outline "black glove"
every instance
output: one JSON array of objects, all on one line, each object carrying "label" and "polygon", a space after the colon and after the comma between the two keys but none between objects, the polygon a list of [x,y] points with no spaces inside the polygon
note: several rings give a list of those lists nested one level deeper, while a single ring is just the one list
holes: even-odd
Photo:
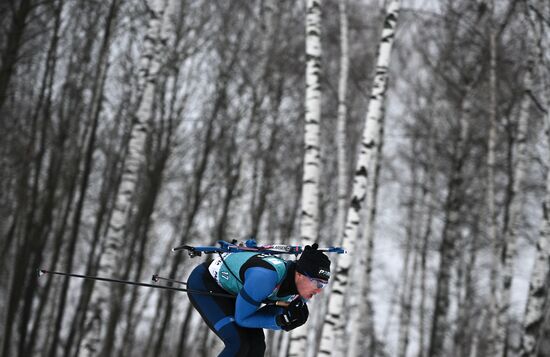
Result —
[{"label": "black glove", "polygon": [[276,317],[276,322],[283,330],[288,331],[292,330],[302,325],[308,320],[309,312],[306,304],[301,297],[298,297],[292,301],[289,306],[285,308],[284,312]]}]

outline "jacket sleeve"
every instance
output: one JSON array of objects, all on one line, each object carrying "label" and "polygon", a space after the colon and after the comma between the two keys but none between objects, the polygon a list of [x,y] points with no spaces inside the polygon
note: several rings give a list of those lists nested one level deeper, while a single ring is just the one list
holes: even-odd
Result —
[{"label": "jacket sleeve", "polygon": [[251,328],[264,328],[276,330],[282,329],[276,323],[275,319],[278,314],[281,314],[283,309],[272,305],[266,306],[259,308],[261,304],[273,291],[276,287],[278,276],[275,271],[261,267],[253,267],[246,270],[245,274],[244,285],[237,297],[235,312],[235,322],[242,327]]}]

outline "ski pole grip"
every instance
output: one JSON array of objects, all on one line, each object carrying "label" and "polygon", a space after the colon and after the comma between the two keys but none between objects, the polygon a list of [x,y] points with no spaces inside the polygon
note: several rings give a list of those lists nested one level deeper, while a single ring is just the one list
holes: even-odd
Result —
[{"label": "ski pole grip", "polygon": [[279,307],[283,307],[285,308],[289,306],[289,303],[284,301],[278,301],[274,304]]}]

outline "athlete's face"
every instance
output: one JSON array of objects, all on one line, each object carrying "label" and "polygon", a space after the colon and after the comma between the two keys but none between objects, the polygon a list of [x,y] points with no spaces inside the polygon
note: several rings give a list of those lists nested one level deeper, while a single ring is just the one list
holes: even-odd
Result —
[{"label": "athlete's face", "polygon": [[296,272],[295,277],[295,281],[298,292],[301,297],[308,300],[312,298],[315,295],[321,292],[326,283],[316,279],[314,279],[300,273]]}]

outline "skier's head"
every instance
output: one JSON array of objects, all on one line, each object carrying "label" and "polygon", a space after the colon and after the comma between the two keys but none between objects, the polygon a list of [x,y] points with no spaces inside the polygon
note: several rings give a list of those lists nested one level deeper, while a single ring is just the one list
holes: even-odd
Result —
[{"label": "skier's head", "polygon": [[330,277],[330,260],[325,254],[318,250],[318,246],[316,243],[311,246],[307,245],[297,262],[296,267],[296,275],[295,280],[298,292],[302,298],[309,299],[314,295],[320,292],[323,287],[327,284]]}]

